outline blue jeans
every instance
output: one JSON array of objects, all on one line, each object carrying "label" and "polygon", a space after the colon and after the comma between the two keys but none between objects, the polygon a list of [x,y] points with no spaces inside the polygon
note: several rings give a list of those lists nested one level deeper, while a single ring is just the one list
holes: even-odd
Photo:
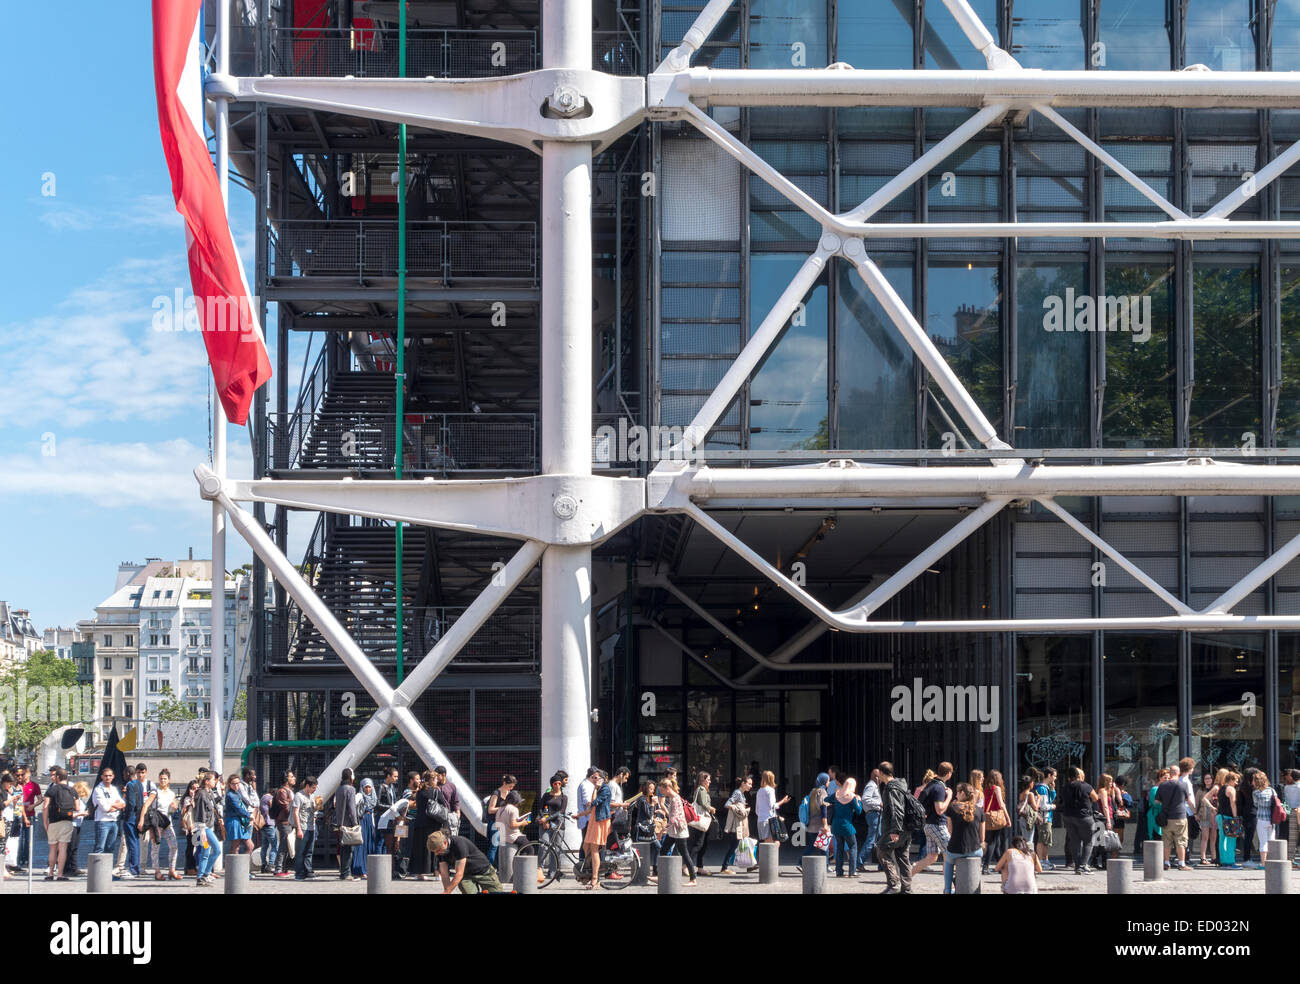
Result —
[{"label": "blue jeans", "polygon": [[983,854],[982,848],[970,853],[964,853],[947,850],[944,855],[944,877],[943,894],[951,894],[953,887],[955,866],[954,859],[975,857],[982,858]]},{"label": "blue jeans", "polygon": [[871,856],[879,837],[882,811],[865,812],[866,833],[858,857],[858,865],[863,866],[869,865]]},{"label": "blue jeans", "polygon": [[127,821],[123,826],[126,845],[126,862],[125,867],[127,871],[136,876],[140,875],[139,864],[140,857],[139,842],[139,834],[137,826]]},{"label": "blue jeans", "polygon": [[315,828],[304,831],[298,843],[295,860],[296,878],[302,880],[314,874],[312,866],[312,857],[316,833]]},{"label": "blue jeans", "polygon": [[94,853],[107,853],[113,856],[115,862],[120,832],[118,820],[98,821],[94,821],[95,836]]},{"label": "blue jeans", "polygon": [[835,864],[837,877],[843,876],[843,864],[847,859],[849,870],[849,875],[853,875],[855,871],[855,860],[857,856],[856,834],[835,834],[834,842],[835,846]]},{"label": "blue jeans", "polygon": [[[221,852],[220,841],[214,828],[196,827],[193,835],[195,848],[197,877],[201,879],[210,875]],[[208,844],[207,849],[202,846],[203,838],[205,831]]]},{"label": "blue jeans", "polygon": [[261,845],[262,853],[262,867],[267,868],[274,866],[276,860],[278,839],[274,824],[269,824],[261,831],[262,837]]}]

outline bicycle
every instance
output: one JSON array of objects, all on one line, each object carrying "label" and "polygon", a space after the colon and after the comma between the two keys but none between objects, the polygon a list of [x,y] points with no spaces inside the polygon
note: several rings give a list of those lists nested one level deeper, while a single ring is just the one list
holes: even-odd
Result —
[{"label": "bicycle", "polygon": [[[519,849],[515,857],[533,856],[538,858],[539,888],[545,888],[558,878],[565,878],[565,870],[571,870],[573,878],[582,885],[591,880],[590,860],[584,851],[569,846],[564,835],[571,815],[561,814],[551,818],[546,840],[531,841]],[[603,887],[613,890],[621,889],[632,883],[640,873],[641,863],[639,854],[632,844],[630,834],[617,835],[617,848],[601,847],[600,881]]]}]

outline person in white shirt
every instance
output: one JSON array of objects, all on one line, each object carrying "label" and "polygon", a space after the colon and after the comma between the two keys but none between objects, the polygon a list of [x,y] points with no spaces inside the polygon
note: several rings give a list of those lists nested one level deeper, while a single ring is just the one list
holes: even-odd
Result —
[{"label": "person in white shirt", "polygon": [[758,822],[759,840],[769,843],[774,842],[770,829],[770,820],[777,815],[779,809],[789,801],[790,797],[787,795],[779,800],[776,799],[776,777],[771,771],[764,771],[761,776],[760,788],[757,796],[756,811]]},{"label": "person in white shirt", "polygon": [[865,872],[879,835],[883,804],[878,782],[879,776],[878,770],[873,770],[870,778],[863,788],[861,795],[866,830],[857,861],[857,872]]},{"label": "person in white shirt", "polygon": [[592,776],[598,771],[593,765],[588,768],[585,779],[578,786],[576,805],[576,816],[579,829],[585,832],[591,801],[595,793],[595,785],[592,780]]},{"label": "person in white shirt", "polygon": [[111,768],[101,771],[101,780],[92,793],[92,802],[94,806],[95,853],[108,853],[115,856],[119,838],[118,818],[126,805],[113,783],[115,775]]}]

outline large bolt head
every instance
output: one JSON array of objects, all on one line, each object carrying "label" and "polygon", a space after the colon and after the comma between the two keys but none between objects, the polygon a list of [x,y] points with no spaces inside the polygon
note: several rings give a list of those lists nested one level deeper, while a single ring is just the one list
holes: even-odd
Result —
[{"label": "large bolt head", "polygon": [[567,520],[571,519],[576,515],[578,508],[578,500],[573,496],[566,493],[556,497],[553,503],[553,511],[556,517],[562,520]]}]

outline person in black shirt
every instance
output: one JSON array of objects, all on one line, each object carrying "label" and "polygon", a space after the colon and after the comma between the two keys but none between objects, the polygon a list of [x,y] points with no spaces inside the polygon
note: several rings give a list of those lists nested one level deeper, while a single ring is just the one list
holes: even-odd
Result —
[{"label": "person in black shirt", "polygon": [[1092,840],[1092,825],[1093,803],[1099,798],[1092,787],[1084,781],[1084,775],[1081,769],[1075,768],[1066,772],[1073,777],[1061,792],[1058,802],[1058,811],[1061,815],[1066,829],[1066,860],[1073,858],[1075,874],[1090,873],[1092,869],[1086,864],[1086,851]]},{"label": "person in black shirt", "polygon": [[944,894],[953,894],[955,859],[963,857],[983,857],[982,846],[986,839],[984,812],[981,805],[976,799],[973,787],[966,783],[962,783],[957,786],[955,799],[950,803],[944,815],[949,834],[944,860]]},{"label": "person in black shirt", "polygon": [[495,870],[480,850],[469,839],[458,836],[449,836],[444,830],[438,830],[428,836],[427,848],[437,859],[445,894],[449,894],[458,889],[463,894],[477,894],[481,892],[504,892]]},{"label": "person in black shirt", "polygon": [[918,798],[925,810],[924,833],[926,845],[925,855],[910,869],[913,878],[931,863],[944,857],[947,850],[949,831],[944,818],[945,812],[953,798],[953,791],[946,786],[953,774],[953,766],[947,762],[941,762],[933,774],[928,774]]}]

